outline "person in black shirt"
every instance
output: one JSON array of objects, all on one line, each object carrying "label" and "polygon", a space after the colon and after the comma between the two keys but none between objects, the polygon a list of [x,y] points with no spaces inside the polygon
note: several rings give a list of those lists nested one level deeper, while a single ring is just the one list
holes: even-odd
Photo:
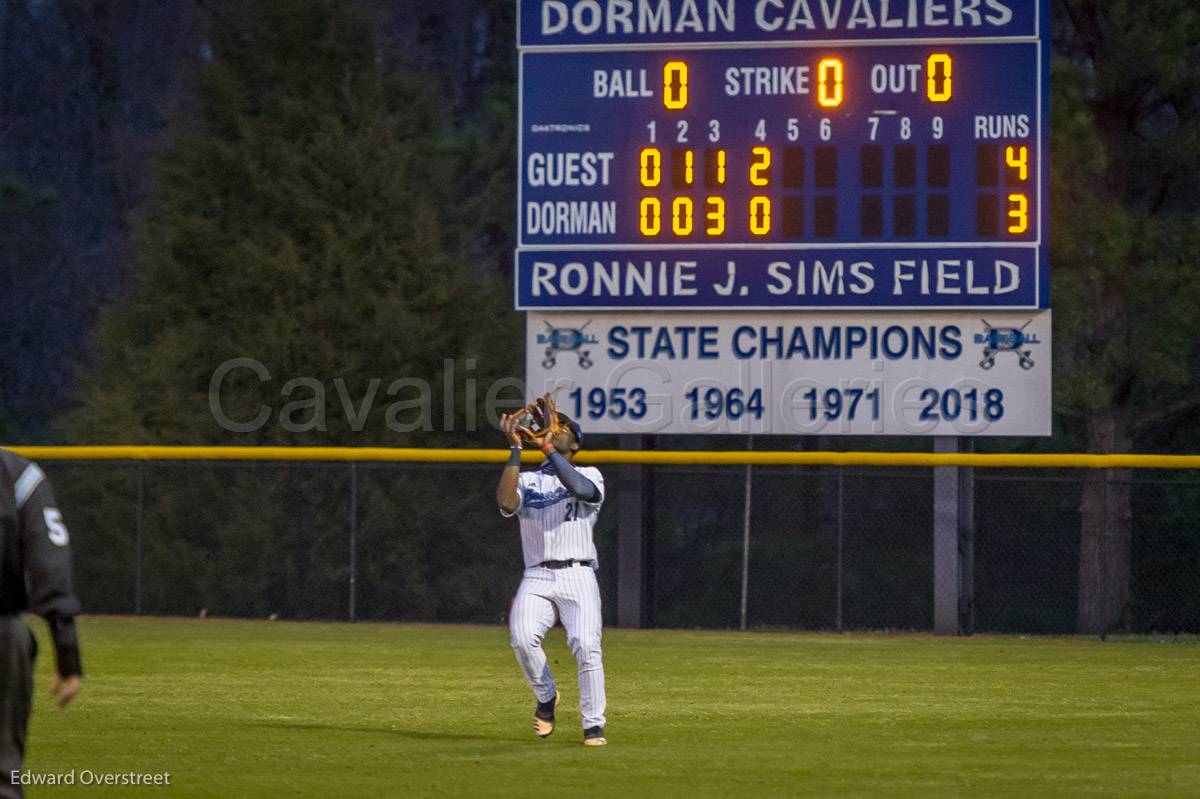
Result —
[{"label": "person in black shirt", "polygon": [[0,799],[23,796],[21,784],[11,778],[22,770],[27,726],[31,708],[33,664],[37,645],[30,629],[19,614],[30,611],[46,618],[56,651],[57,667],[50,687],[61,708],[72,700],[80,688],[82,669],[75,620],[81,608],[72,590],[68,532],[46,476],[36,464],[0,448]]}]

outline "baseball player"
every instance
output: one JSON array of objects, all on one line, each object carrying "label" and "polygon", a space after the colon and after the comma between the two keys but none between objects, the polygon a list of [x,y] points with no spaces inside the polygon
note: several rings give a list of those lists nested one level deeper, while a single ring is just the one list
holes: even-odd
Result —
[{"label": "baseball player", "polygon": [[581,447],[583,435],[577,423],[552,409],[551,414],[556,415],[559,429],[539,444],[548,459],[537,471],[520,472],[520,459],[523,446],[517,415],[501,417],[501,427],[511,446],[511,455],[503,470],[497,490],[497,500],[502,516],[519,516],[525,571],[510,612],[511,646],[537,701],[533,721],[534,732],[544,738],[555,730],[555,712],[560,696],[542,647],[543,638],[558,618],[564,623],[570,647],[578,663],[578,677],[585,746],[606,746],[604,729],[606,704],[601,646],[601,600],[596,576],[597,556],[592,533],[604,496],[604,478],[595,467],[576,467],[569,461]]},{"label": "baseball player", "polygon": [[21,781],[12,779],[22,768],[28,719],[31,711],[33,663],[36,655],[36,639],[19,614],[29,610],[46,618],[56,651],[57,668],[51,683],[51,692],[63,708],[79,691],[82,672],[75,622],[80,606],[72,591],[68,531],[57,507],[50,484],[39,466],[0,448],[0,799],[23,796]]}]

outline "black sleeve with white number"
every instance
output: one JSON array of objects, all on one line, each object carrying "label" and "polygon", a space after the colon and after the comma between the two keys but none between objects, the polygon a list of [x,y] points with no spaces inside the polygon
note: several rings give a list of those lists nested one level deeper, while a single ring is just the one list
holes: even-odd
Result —
[{"label": "black sleeve with white number", "polygon": [[74,618],[80,611],[80,604],[72,589],[70,536],[48,480],[36,464],[18,461],[14,493],[18,523],[20,559],[28,588],[28,609],[46,619],[55,644],[59,673],[65,676],[82,673],[78,641]]}]

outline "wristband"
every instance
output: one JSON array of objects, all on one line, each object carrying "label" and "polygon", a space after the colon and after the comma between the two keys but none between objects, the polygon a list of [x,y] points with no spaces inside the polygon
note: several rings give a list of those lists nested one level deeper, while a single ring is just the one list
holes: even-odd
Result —
[{"label": "wristband", "polygon": [[56,663],[58,672],[63,678],[82,674],[82,670],[80,653],[75,622],[73,617],[62,617],[55,615],[47,618],[56,652]]},{"label": "wristband", "polygon": [[510,448],[510,456],[505,466],[519,466],[521,462],[522,447],[514,446]]}]

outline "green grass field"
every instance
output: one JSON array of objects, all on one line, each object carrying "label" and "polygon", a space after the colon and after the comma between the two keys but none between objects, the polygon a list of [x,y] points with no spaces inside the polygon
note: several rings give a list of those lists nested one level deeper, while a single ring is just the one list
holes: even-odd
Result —
[{"label": "green grass field", "polygon": [[547,646],[563,695],[557,732],[541,741],[529,729],[533,703],[500,627],[369,625],[90,617],[80,620],[88,676],[77,704],[58,712],[47,695],[51,657],[41,620],[32,621],[43,645],[27,768],[34,772],[171,772],[170,787],[29,787],[29,796],[315,797],[466,796],[576,797],[857,795],[1200,796],[1200,644],[1004,638],[941,639],[918,635],[835,635],[608,630],[605,634],[610,746],[582,747],[574,669],[561,627],[552,631]]}]

